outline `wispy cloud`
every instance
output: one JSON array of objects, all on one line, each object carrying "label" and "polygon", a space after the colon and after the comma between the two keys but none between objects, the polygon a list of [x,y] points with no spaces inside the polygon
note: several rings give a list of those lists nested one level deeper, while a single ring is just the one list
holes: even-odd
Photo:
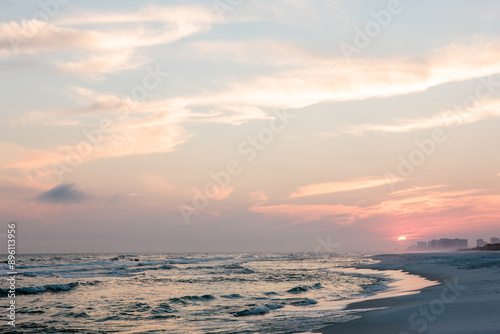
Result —
[{"label": "wispy cloud", "polygon": [[136,11],[127,13],[113,12],[103,13],[102,11],[98,12],[79,12],[78,15],[72,15],[68,17],[61,17],[56,20],[57,23],[63,25],[73,25],[104,24],[127,23],[142,23],[146,22],[155,23],[174,23],[197,24],[203,24],[221,22],[221,19],[217,16],[215,11],[210,6],[190,6],[186,5],[182,6],[160,6],[148,5]]},{"label": "wispy cloud", "polygon": [[372,132],[400,133],[443,127],[457,126],[471,124],[481,121],[500,117],[500,100],[488,99],[489,100],[479,101],[472,106],[461,109],[449,109],[430,117],[404,120],[397,121],[393,124],[369,124],[351,125],[339,130],[334,133],[347,133],[355,135],[361,135]]},{"label": "wispy cloud", "polygon": [[[207,59],[219,58],[228,61],[253,64],[252,59],[287,67],[270,75],[261,75],[249,80],[228,82],[225,90],[179,98],[188,102],[189,105],[209,105],[213,106],[236,105],[250,105],[262,108],[301,108],[325,101],[350,101],[378,97],[387,97],[424,91],[431,87],[450,82],[463,81],[495,74],[500,72],[500,44],[496,41],[479,43],[472,45],[450,45],[413,58],[400,58],[362,59],[350,60],[343,58],[329,58],[289,46],[279,45],[267,48],[267,43],[249,42],[254,47],[246,50],[239,42],[205,42],[194,45],[198,57],[204,57],[204,50],[209,50],[211,43],[215,46],[207,54]],[[277,56],[279,50],[289,49],[289,60],[280,60]],[[442,122],[441,118],[432,122]],[[473,51],[481,49],[481,53]]]},{"label": "wispy cloud", "polygon": [[[140,11],[128,14],[107,15],[91,13],[84,15],[74,16],[51,23],[36,20],[3,22],[0,25],[0,51],[31,54],[44,53],[52,53],[64,51],[93,50],[109,50],[113,49],[143,47],[169,43],[179,39],[209,28],[209,24],[219,20],[211,10],[198,7],[154,7],[150,6]],[[144,26],[114,27],[114,23],[142,23],[160,22],[165,23],[164,29],[154,29]],[[107,28],[96,30],[80,28],[80,25],[95,24],[98,23],[105,23]],[[20,40],[13,49],[12,41]]]},{"label": "wispy cloud", "polygon": [[133,50],[129,49],[123,50],[115,50],[97,55],[95,54],[88,56],[82,60],[71,62],[60,62],[59,66],[63,71],[75,73],[86,76],[95,76],[96,74],[111,73],[117,73],[128,69],[132,69],[144,64],[146,62],[134,61],[132,60]]},{"label": "wispy cloud", "polygon": [[426,186],[422,187],[418,186],[410,188],[409,188],[391,193],[391,195],[407,195],[413,193],[421,192],[426,190],[437,189],[447,187],[447,185],[433,185],[431,186]]},{"label": "wispy cloud", "polygon": [[[31,20],[0,22],[0,57],[8,59],[9,57],[29,54],[32,55],[44,53],[60,53],[79,54],[83,52],[91,52],[83,60],[80,54],[78,60],[72,61],[57,61],[56,64],[66,71],[71,71],[79,74],[100,73],[111,73],[140,66],[141,62],[131,62],[130,55],[138,48],[166,44],[209,29],[212,23],[220,21],[212,9],[195,6],[166,6],[160,7],[151,5],[132,13],[90,13],[66,16],[50,22]],[[149,27],[150,23],[163,24],[163,29]],[[94,28],[97,23],[103,25],[98,29]]]},{"label": "wispy cloud", "polygon": [[[99,134],[92,143],[85,137],[79,142],[43,149],[35,149],[12,143],[0,143],[0,150],[1,154],[0,167],[16,169],[27,171],[35,169],[41,169],[41,175],[50,175],[54,164],[68,164],[69,160],[74,164],[77,160],[79,165],[96,159],[166,152],[171,152],[191,136],[181,124],[189,117],[189,111],[181,109],[173,109],[168,111],[164,106],[151,110],[146,102],[133,102],[126,98],[119,98],[113,95],[99,93],[89,90],[76,90],[82,100],[82,102],[86,101],[87,105],[85,112],[89,110],[105,110],[107,114],[103,115],[110,123],[109,131]],[[130,112],[120,116],[115,113],[119,107],[123,107]],[[87,124],[86,131],[92,131],[99,128],[99,124]],[[77,146],[84,141],[84,154],[77,154]],[[62,113],[53,113],[48,116],[50,121]],[[73,114],[65,113],[68,118],[81,116],[81,114]],[[35,118],[38,122],[43,118],[39,115]],[[47,173],[42,173],[43,169]]]},{"label": "wispy cloud", "polygon": [[400,181],[401,180],[397,178],[389,180],[385,177],[377,177],[375,178],[360,178],[352,180],[347,181],[335,182],[321,183],[303,186],[298,188],[296,191],[289,195],[289,198],[295,198],[313,196],[317,195],[335,193],[358,190],[372,188],[381,186]]},{"label": "wispy cloud", "polygon": [[[190,122],[238,124],[250,121],[271,118],[267,109],[274,108],[296,109],[326,101],[357,100],[376,96],[383,97],[420,91],[445,82],[464,80],[500,72],[500,47],[494,43],[480,43],[474,46],[453,45],[434,51],[418,61],[407,59],[362,59],[350,62],[344,59],[326,59],[316,63],[317,56],[301,51],[291,65],[295,69],[286,69],[271,76],[259,76],[251,80],[227,83],[225,89],[197,94],[174,96],[160,100],[136,102],[107,93],[99,93],[85,88],[75,88],[77,98],[91,103],[81,112],[90,113],[106,113],[124,106],[130,110],[129,117],[114,124],[116,133],[125,133],[128,138],[134,138],[133,142],[114,140],[117,138],[107,137],[83,162],[101,158],[172,151],[190,137],[184,126]],[[48,150],[37,150],[18,147],[7,165],[11,168],[38,168],[50,162],[64,161],[67,144]],[[350,132],[383,131],[408,131],[448,124],[457,119],[456,111],[449,110],[430,118],[405,121],[395,125],[362,125]],[[360,182],[311,185],[297,191],[291,196],[298,197],[382,185],[382,180],[361,180]],[[500,108],[499,100],[484,100],[458,114],[462,125],[491,117],[498,117]],[[53,120],[71,122],[80,120],[81,113],[66,114],[64,119],[53,113],[48,113],[46,117]],[[88,66],[96,66],[97,71],[106,71],[108,64],[99,69],[99,60],[94,63],[75,63],[73,70],[83,70]],[[235,57],[242,61],[243,48],[237,44]],[[67,38],[69,45],[75,42],[65,34],[52,33],[61,38]],[[206,113],[192,111],[199,107],[205,107]],[[91,38],[98,39],[94,33],[86,32]],[[34,118],[39,121],[44,118],[40,114]],[[484,50],[479,54],[469,50]],[[443,61],[443,55],[447,56],[447,62]]]}]

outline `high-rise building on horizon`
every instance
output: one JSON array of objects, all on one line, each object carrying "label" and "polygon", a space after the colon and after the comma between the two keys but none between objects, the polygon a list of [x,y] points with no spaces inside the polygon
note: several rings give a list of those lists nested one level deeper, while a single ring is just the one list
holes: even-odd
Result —
[{"label": "high-rise building on horizon", "polygon": [[[442,238],[438,240],[434,239],[428,242],[419,242],[415,245],[408,247],[408,250],[415,250],[419,251],[424,250],[455,250],[464,249],[468,248],[468,239],[462,239],[456,238],[454,239]],[[484,242],[482,238],[477,240],[478,244],[481,240]]]},{"label": "high-rise building on horizon", "polygon": [[468,240],[466,239],[460,239],[456,238],[454,239],[442,238],[437,241],[437,248],[440,249],[463,249],[468,247]]},{"label": "high-rise building on horizon", "polygon": [[428,246],[428,243],[426,242],[417,242],[417,249],[420,250],[427,250]]},{"label": "high-rise building on horizon", "polygon": [[491,240],[491,244],[495,244],[500,243],[500,238],[496,237],[492,237]]},{"label": "high-rise building on horizon", "polygon": [[486,245],[488,243],[483,239],[477,239],[477,247],[482,247]]}]

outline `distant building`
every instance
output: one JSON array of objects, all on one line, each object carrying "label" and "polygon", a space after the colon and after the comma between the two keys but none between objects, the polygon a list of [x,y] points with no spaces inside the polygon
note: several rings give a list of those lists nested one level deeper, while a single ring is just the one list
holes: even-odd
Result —
[{"label": "distant building", "polygon": [[468,240],[466,239],[457,239],[459,238],[451,239],[443,238],[438,240],[437,241],[437,249],[451,249],[449,250],[456,249],[463,249],[468,247]]},{"label": "distant building", "polygon": [[464,249],[468,248],[468,240],[466,239],[455,239],[458,240],[458,245],[459,249]]},{"label": "distant building", "polygon": [[493,244],[500,243],[500,238],[496,237],[492,237],[491,240],[491,244]]},{"label": "distant building", "polygon": [[440,249],[445,249],[452,248],[454,244],[451,239],[442,238],[437,241],[437,248]]},{"label": "distant building", "polygon": [[417,249],[420,250],[427,250],[427,242],[417,242]]},{"label": "distant building", "polygon": [[482,247],[486,245],[487,244],[485,240],[484,242],[484,239],[477,239],[477,247]]},{"label": "distant building", "polygon": [[[419,242],[415,245],[408,247],[408,250],[412,251],[419,250],[417,251],[428,250],[455,250],[464,249],[468,248],[468,239],[459,239],[457,238],[453,239],[443,238],[438,240],[435,239],[428,242]],[[478,242],[483,239],[479,239]]]}]

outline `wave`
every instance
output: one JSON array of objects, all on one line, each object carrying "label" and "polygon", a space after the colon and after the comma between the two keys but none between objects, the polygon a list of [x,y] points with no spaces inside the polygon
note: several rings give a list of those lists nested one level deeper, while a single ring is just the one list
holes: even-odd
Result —
[{"label": "wave", "polygon": [[130,274],[137,273],[141,273],[148,270],[169,270],[178,268],[169,264],[164,264],[160,266],[148,266],[148,264],[144,264],[140,263],[136,266],[122,267],[117,268],[109,273],[117,273],[117,272],[123,275],[125,273]]},{"label": "wave", "polygon": [[[67,273],[72,274],[79,273],[78,277],[97,277],[98,275],[93,274],[85,275],[85,273],[94,271],[94,270],[99,269],[101,268],[77,268],[79,269],[58,270],[54,270],[32,271],[19,271],[18,274],[19,275],[27,277],[46,276],[62,276]],[[79,274],[84,274],[82,275]]]},{"label": "wave", "polygon": [[46,312],[39,307],[23,307],[19,309],[18,308],[17,312],[23,314],[43,314]]},{"label": "wave", "polygon": [[123,312],[127,313],[130,312],[144,312],[149,310],[152,308],[146,303],[139,302],[128,305],[123,311]]},{"label": "wave", "polygon": [[[72,290],[78,286],[89,285],[94,285],[99,283],[99,280],[94,282],[81,283],[79,282],[74,282],[63,284],[54,284],[39,286],[28,287],[24,287],[16,288],[16,294],[21,295],[26,295],[39,294],[49,292],[63,292]],[[0,291],[0,296],[7,296],[9,293],[9,289],[5,289],[1,288]]]},{"label": "wave", "polygon": [[237,317],[248,316],[259,315],[263,315],[268,313],[272,310],[278,309],[284,307],[284,305],[278,303],[275,303],[271,304],[262,305],[249,309],[241,310],[243,311],[233,312],[232,314]]},{"label": "wave", "polygon": [[251,309],[247,309],[242,311],[234,312],[233,315],[239,317],[243,316],[260,315],[266,314],[270,312],[270,309],[267,307],[263,305]]},{"label": "wave", "polygon": [[297,306],[303,306],[314,305],[318,303],[317,301],[309,298],[307,298],[303,299],[297,300],[290,302],[290,305]]},{"label": "wave", "polygon": [[99,261],[95,261],[76,263],[72,263],[52,264],[54,263],[43,265],[17,265],[16,268],[19,269],[25,269],[44,268],[48,268],[53,267],[57,268],[66,267],[74,267],[89,266],[87,267],[103,266],[101,267],[116,265],[116,264],[110,261],[104,260],[97,260]]},{"label": "wave", "polygon": [[138,257],[139,256],[130,254],[130,255],[121,254],[119,255],[109,259],[111,261],[117,261],[125,259],[129,259],[131,261],[139,261]]},{"label": "wave", "polygon": [[265,292],[264,294],[268,296],[273,296],[280,295],[279,293],[272,291],[270,292]]},{"label": "wave", "polygon": [[[28,277],[44,276],[48,276],[77,277],[88,277],[111,276],[114,271],[119,268],[126,268],[125,264],[113,262],[105,260],[98,261],[94,261],[78,263],[64,264],[53,264],[53,263],[45,265],[20,265],[16,267],[18,274]],[[0,276],[6,276],[3,272]],[[133,266],[133,263],[129,264]]]},{"label": "wave", "polygon": [[[23,295],[38,294],[48,292],[55,292],[68,291],[74,288],[80,284],[76,282],[75,283],[61,284],[48,285],[40,286],[28,287],[16,288],[16,294]],[[9,289],[0,289],[0,295],[7,296]]]},{"label": "wave", "polygon": [[372,295],[379,291],[385,290],[389,287],[386,284],[379,282],[376,283],[367,285],[361,285],[363,289],[363,292],[369,295]]},{"label": "wave", "polygon": [[182,283],[198,284],[205,283],[230,282],[235,282],[239,283],[246,282],[258,282],[259,280],[258,278],[254,278],[232,277],[228,277],[228,275],[223,275],[225,276],[214,276],[202,278],[188,278],[176,279],[175,282]]},{"label": "wave", "polygon": [[216,298],[212,295],[204,295],[200,296],[194,295],[189,295],[191,296],[186,296],[175,298],[168,299],[172,302],[180,304],[187,304],[188,302],[192,302],[209,301],[213,300]]},{"label": "wave", "polygon": [[239,264],[229,264],[231,265],[226,265],[222,266],[223,268],[232,272],[232,273],[245,274],[250,274],[255,273],[255,271],[244,267]]},{"label": "wave", "polygon": [[[23,261],[22,265],[29,267],[18,271],[20,288],[31,287],[24,291],[32,296],[20,296],[29,299],[30,304],[22,305],[18,309],[23,320],[18,332],[29,333],[59,333],[66,332],[95,334],[120,330],[141,333],[161,328],[172,334],[191,333],[296,333],[321,326],[339,312],[336,308],[330,308],[325,304],[340,296],[350,298],[355,294],[379,288],[368,284],[377,282],[365,276],[355,277],[344,277],[336,272],[337,265],[342,259],[329,260],[306,254],[291,255],[276,253],[257,253],[253,254],[231,253],[161,253],[153,254],[140,253],[132,255],[111,254],[75,255],[58,256],[56,260],[53,255],[33,256],[34,262]],[[41,322],[48,327],[27,328],[23,325],[33,319]],[[101,284],[95,288],[79,286],[86,281],[101,280]],[[72,297],[86,292],[91,292],[84,298],[90,302],[84,304]],[[101,298],[100,289],[114,289],[108,298]],[[154,295],[154,291],[165,291],[163,295]]]},{"label": "wave", "polygon": [[[147,262],[143,263],[136,263],[132,262],[128,263],[122,263],[103,261],[105,262],[88,262],[85,267],[77,266],[60,265],[40,266],[25,266],[19,270],[18,274],[26,277],[49,276],[57,276],[70,278],[99,277],[130,277],[135,276],[149,270],[167,270],[178,269],[175,266],[161,262],[157,262],[151,263]],[[31,270],[34,269],[43,269],[45,270]]]},{"label": "wave", "polygon": [[73,312],[69,311],[71,312],[62,312],[55,315],[57,316],[61,316],[71,318],[87,318],[90,316],[85,312]]},{"label": "wave", "polygon": [[172,318],[176,318],[179,317],[173,313],[175,313],[179,312],[178,311],[174,309],[167,303],[160,303],[157,307],[151,310],[151,318],[154,319],[163,319]]},{"label": "wave", "polygon": [[287,290],[287,292],[293,294],[297,294],[301,293],[306,292],[313,289],[320,289],[325,288],[319,283],[315,283],[315,284],[311,286],[305,285],[295,287],[291,289]]},{"label": "wave", "polygon": [[282,308],[285,306],[279,303],[273,303],[271,304],[266,304],[265,306],[269,308],[271,310]]},{"label": "wave", "polygon": [[98,322],[104,322],[112,320],[121,320],[122,318],[116,315],[112,315],[114,316],[110,316],[95,320],[93,321]]},{"label": "wave", "polygon": [[173,259],[166,261],[167,263],[172,264],[192,264],[206,262],[229,260],[234,259],[233,257],[223,257],[203,258],[190,258],[182,257],[182,256],[175,259]]},{"label": "wave", "polygon": [[242,298],[244,297],[239,294],[232,294],[228,295],[223,295],[219,296],[222,298],[231,299],[237,299]]},{"label": "wave", "polygon": [[164,264],[160,266],[150,266],[146,267],[146,264],[143,264],[141,263],[137,265],[143,269],[141,270],[167,270],[176,269],[178,268],[174,266],[169,264]]}]

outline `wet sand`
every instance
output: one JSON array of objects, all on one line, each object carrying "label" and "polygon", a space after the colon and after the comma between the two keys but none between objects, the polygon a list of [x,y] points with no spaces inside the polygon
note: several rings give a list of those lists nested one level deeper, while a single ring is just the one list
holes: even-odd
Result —
[{"label": "wet sand", "polygon": [[351,310],[363,310],[375,308],[384,308],[375,310],[361,312],[358,319],[343,323],[334,324],[313,332],[327,334],[341,334],[345,333],[364,334],[391,333],[402,334],[425,333],[447,334],[500,333],[500,252],[457,252],[455,253],[439,253],[388,255],[379,255],[372,258],[381,262],[360,267],[360,268],[380,270],[399,270],[423,277],[432,281],[438,281],[439,284],[424,288],[417,294],[385,298],[380,294],[371,299],[349,304],[346,309]]}]

